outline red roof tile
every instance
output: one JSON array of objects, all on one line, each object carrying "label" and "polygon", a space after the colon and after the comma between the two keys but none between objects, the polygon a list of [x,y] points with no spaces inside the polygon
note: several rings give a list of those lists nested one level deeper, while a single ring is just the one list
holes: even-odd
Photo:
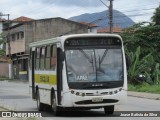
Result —
[{"label": "red roof tile", "polygon": [[97,27],[97,25],[95,24],[84,22],[80,22],[80,23],[88,26],[89,27]]},{"label": "red roof tile", "polygon": [[20,17],[19,17],[13,20],[14,21],[21,22],[25,22],[32,21],[34,19],[22,16]]},{"label": "red roof tile", "polygon": [[[109,33],[110,31],[110,29],[108,28],[100,28],[102,29],[98,29],[97,32],[98,33]],[[114,27],[113,29],[113,33],[118,33],[122,32],[122,28],[118,27]]]}]

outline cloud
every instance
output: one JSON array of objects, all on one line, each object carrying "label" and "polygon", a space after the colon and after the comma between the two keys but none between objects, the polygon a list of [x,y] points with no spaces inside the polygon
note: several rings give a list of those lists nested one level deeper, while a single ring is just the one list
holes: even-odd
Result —
[{"label": "cloud", "polygon": [[[47,0],[49,1],[43,0],[28,0],[23,2],[20,0],[16,0],[16,2],[14,2],[10,0],[5,0],[7,1],[2,4],[4,4],[4,8],[0,8],[1,9],[3,9],[3,11],[7,11],[10,15],[11,13],[11,18],[13,19],[17,17],[22,16],[30,17],[34,19],[39,19],[53,17],[59,17],[68,18],[73,16],[78,15],[89,12],[97,12],[98,10],[100,11],[104,10],[99,9],[101,5],[102,6],[103,6],[99,1],[97,2],[93,2],[93,0],[72,0],[65,0],[67,1],[61,0]],[[95,9],[95,5],[97,4],[98,6],[98,2],[100,4],[99,7],[97,6],[98,9]],[[7,7],[8,1],[10,5],[8,6]]]},{"label": "cloud", "polygon": [[114,8],[122,12],[131,18],[133,21],[138,22],[146,21],[150,21],[152,19],[150,19],[153,14],[154,11],[156,7],[158,7],[159,4],[157,3],[160,3],[160,1],[158,0],[146,0],[142,2],[141,2],[138,0],[136,0],[132,1],[132,4],[130,4],[130,1],[124,0],[119,0],[121,1],[114,2]]},{"label": "cloud", "polygon": [[[18,0],[0,0],[1,7],[0,8],[0,12],[7,14],[10,14],[11,19],[13,19],[22,16],[30,17],[34,19],[42,19],[52,17],[59,17],[68,18],[74,16],[75,16],[86,13],[100,12],[109,9],[101,3],[100,0],[24,0],[26,1]],[[113,3],[113,8],[122,12],[127,15],[131,16],[131,18],[135,21],[145,20],[144,19],[146,16],[148,20],[150,18],[153,13],[154,8],[152,11],[146,10],[142,10],[140,9],[153,8],[158,7],[159,0],[149,0],[141,1],[141,2],[138,0],[132,0],[132,4],[130,0],[114,0]],[[138,16],[134,16],[134,18],[132,15],[140,14],[144,13],[146,12],[151,15],[150,16],[146,14],[147,15]],[[108,6],[109,4],[108,0],[103,0]],[[130,12],[125,12],[127,11],[132,11]],[[141,10],[139,11],[136,10]]]},{"label": "cloud", "polygon": [[100,0],[33,0],[35,1],[39,1],[43,3],[44,4],[54,4],[59,6],[68,7],[74,6],[83,7],[94,7],[102,5],[99,3],[101,3]]}]

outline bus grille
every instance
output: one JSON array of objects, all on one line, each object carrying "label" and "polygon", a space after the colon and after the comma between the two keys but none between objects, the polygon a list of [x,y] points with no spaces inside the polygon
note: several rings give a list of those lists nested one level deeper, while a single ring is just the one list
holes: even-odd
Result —
[{"label": "bus grille", "polygon": [[92,102],[92,100],[87,100],[75,102],[75,104],[80,104],[78,105],[85,104],[91,104],[104,103],[117,103],[118,101],[119,100],[111,99],[103,99],[103,101],[101,102]]}]

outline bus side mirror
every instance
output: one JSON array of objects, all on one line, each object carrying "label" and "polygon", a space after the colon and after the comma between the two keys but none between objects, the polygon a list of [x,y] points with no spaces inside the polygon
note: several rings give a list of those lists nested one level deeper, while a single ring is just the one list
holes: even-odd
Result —
[{"label": "bus side mirror", "polygon": [[129,57],[126,53],[125,57],[126,55],[126,63],[127,71],[128,71],[131,65],[131,62]]}]

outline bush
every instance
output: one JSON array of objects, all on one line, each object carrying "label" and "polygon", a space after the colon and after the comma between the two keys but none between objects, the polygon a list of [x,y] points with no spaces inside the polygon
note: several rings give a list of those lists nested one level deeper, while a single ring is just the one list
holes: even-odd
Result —
[{"label": "bush", "polygon": [[131,91],[143,92],[152,93],[156,93],[160,94],[160,85],[151,85],[145,82],[144,82],[140,85],[138,85],[128,84],[128,90]]}]

